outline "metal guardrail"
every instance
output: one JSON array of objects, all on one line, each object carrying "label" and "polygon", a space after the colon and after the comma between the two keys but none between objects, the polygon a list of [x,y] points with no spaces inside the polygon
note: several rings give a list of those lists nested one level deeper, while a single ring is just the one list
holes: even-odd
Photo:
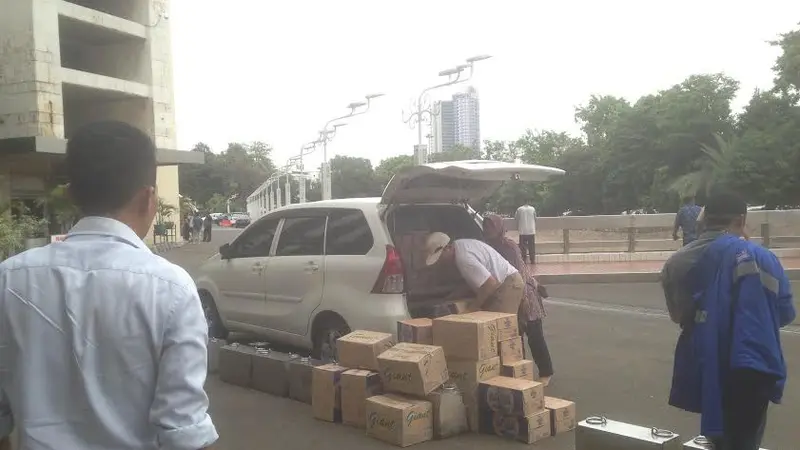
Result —
[{"label": "metal guardrail", "polygon": [[[586,216],[541,217],[536,220],[537,235],[541,235],[543,231],[559,231],[563,238],[558,241],[548,241],[537,239],[537,254],[570,253],[667,251],[679,249],[680,243],[668,238],[658,238],[639,236],[643,233],[661,232],[671,234],[676,214],[643,214],[641,215],[608,215]],[[800,248],[800,210],[786,210],[782,211],[754,211],[747,214],[747,228],[752,240],[770,248]],[[621,232],[625,235],[625,239],[577,240],[570,232],[588,231]],[[516,221],[512,218],[506,218],[505,223],[508,230],[516,232]],[[776,230],[784,235],[774,235]]]}]

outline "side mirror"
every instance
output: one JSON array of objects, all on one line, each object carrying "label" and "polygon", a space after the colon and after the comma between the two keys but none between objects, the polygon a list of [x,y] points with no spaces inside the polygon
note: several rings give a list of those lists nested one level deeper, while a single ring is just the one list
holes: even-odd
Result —
[{"label": "side mirror", "polygon": [[223,260],[232,258],[231,257],[231,248],[229,243],[226,243],[219,248],[219,252],[221,257]]}]

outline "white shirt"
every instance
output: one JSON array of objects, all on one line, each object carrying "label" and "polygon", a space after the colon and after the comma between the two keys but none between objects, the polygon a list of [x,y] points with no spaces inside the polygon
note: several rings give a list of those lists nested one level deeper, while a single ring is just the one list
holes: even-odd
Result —
[{"label": "white shirt", "polygon": [[536,210],[533,206],[527,205],[523,205],[517,209],[515,216],[518,232],[521,235],[536,235]]},{"label": "white shirt", "polygon": [[492,275],[500,284],[510,275],[519,272],[505,258],[487,244],[479,240],[467,239],[459,239],[452,242],[455,250],[455,263],[460,273],[470,287],[474,290],[480,288]]},{"label": "white shirt", "polygon": [[82,219],[62,241],[25,252],[0,264],[0,436],[7,436],[15,423],[19,432],[20,446],[24,450],[83,449],[87,450],[158,449],[196,450],[214,443],[219,437],[207,411],[209,401],[204,389],[207,371],[207,325],[195,284],[185,270],[152,253],[128,226],[111,219],[92,217]]}]

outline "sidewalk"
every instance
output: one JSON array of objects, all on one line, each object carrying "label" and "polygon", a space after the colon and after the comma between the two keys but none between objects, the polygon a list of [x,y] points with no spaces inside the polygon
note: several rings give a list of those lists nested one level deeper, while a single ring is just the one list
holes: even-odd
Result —
[{"label": "sidewalk", "polygon": [[[542,283],[550,284],[595,283],[621,283],[654,282],[659,281],[659,274],[664,264],[664,261],[629,261],[623,262],[571,263],[539,263],[530,267]],[[800,279],[800,258],[793,257],[789,258],[780,258],[790,279],[795,280]]]}]

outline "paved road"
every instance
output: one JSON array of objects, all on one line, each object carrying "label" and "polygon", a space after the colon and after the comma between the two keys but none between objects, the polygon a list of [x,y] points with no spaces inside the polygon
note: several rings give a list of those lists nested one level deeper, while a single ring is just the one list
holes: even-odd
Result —
[{"label": "paved road", "polygon": [[[668,407],[665,402],[669,386],[673,350],[677,332],[653,299],[657,291],[643,285],[639,286],[604,287],[604,297],[594,301],[558,299],[549,303],[546,330],[557,373],[547,394],[576,400],[580,417],[601,413],[613,419],[674,430],[687,438],[698,430],[698,417]],[[360,430],[314,421],[309,406],[224,384],[212,377],[207,385],[212,404],[212,415],[222,437],[216,448],[223,450],[245,450],[260,445],[290,450],[316,447],[363,449],[379,448],[384,445],[363,436]],[[782,335],[790,372],[796,376],[788,383],[783,405],[772,407],[764,448],[775,449],[798,448],[796,424],[800,413],[800,357],[800,333],[789,332]],[[219,245],[235,236],[236,231],[216,232],[213,244],[189,245],[168,254],[168,258],[183,265],[191,272]],[[493,437],[469,435],[444,441],[424,444],[419,448],[448,449],[519,448],[519,444],[504,441]],[[565,435],[544,442],[537,447],[546,450],[574,449],[572,435]],[[573,296],[580,297],[580,291],[573,290]],[[569,292],[561,290],[559,296]]]}]

